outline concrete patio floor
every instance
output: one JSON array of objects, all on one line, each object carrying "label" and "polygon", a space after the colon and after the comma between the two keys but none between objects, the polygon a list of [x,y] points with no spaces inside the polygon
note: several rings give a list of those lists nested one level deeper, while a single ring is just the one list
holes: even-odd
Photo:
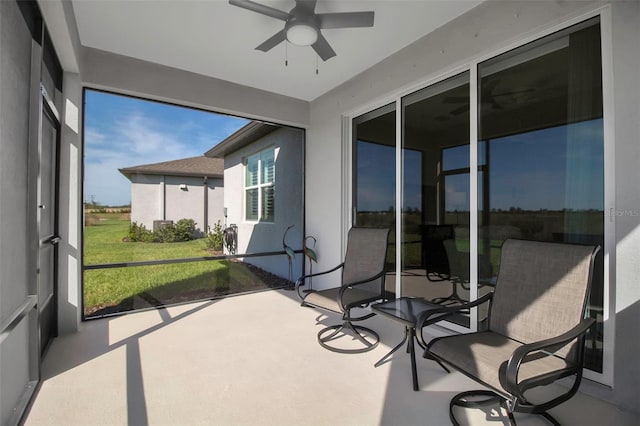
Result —
[{"label": "concrete patio floor", "polygon": [[[365,323],[380,333],[381,343],[374,351],[356,355],[337,354],[321,348],[316,341],[316,333],[325,324],[337,322],[338,317],[300,306],[292,291],[278,290],[251,294],[142,312],[83,323],[80,332],[55,339],[46,356],[42,368],[42,384],[26,419],[25,425],[375,425],[449,425],[448,404],[455,392],[479,388],[477,384],[458,373],[447,374],[434,362],[417,357],[420,391],[412,391],[409,358],[404,351],[398,351],[391,361],[376,369],[372,365],[403,338],[402,326],[385,318],[375,317]],[[614,406],[580,393],[576,397],[550,412],[564,425],[640,425],[640,417],[619,410]],[[507,425],[506,416],[488,409],[460,412],[460,420],[473,425]],[[543,425],[545,421],[536,416],[517,415],[519,425]]]}]

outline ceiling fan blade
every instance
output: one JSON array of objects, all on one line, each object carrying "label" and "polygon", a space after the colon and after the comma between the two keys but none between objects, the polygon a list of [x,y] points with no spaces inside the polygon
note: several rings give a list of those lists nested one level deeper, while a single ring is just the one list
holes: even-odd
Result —
[{"label": "ceiling fan blade", "polygon": [[320,24],[320,28],[324,29],[343,28],[366,27],[372,27],[374,24],[374,11],[367,11],[365,12],[354,12],[334,13],[318,14],[316,15]]},{"label": "ceiling fan blade", "polygon": [[290,16],[289,13],[284,12],[277,9],[254,2],[250,0],[229,0],[229,4],[239,7],[284,21],[288,20]]},{"label": "ceiling fan blade", "polygon": [[265,52],[267,52],[286,39],[286,33],[284,29],[283,29],[271,37],[255,48],[255,50],[259,50]]},{"label": "ceiling fan blade", "polygon": [[335,52],[329,44],[325,37],[320,33],[318,35],[318,40],[312,46],[312,47],[324,62],[332,57],[336,56]]},{"label": "ceiling fan blade", "polygon": [[305,10],[308,14],[313,14],[316,6],[317,0],[296,0],[296,8],[299,9]]}]

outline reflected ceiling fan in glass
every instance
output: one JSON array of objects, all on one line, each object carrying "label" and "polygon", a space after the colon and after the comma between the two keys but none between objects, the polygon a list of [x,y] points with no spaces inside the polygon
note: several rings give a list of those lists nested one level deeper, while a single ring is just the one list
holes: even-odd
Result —
[{"label": "reflected ceiling fan in glass", "polygon": [[302,46],[311,46],[322,60],[325,61],[335,56],[335,52],[323,35],[320,29],[356,28],[372,27],[374,23],[374,11],[329,13],[315,13],[316,0],[296,0],[295,5],[289,13],[248,0],[229,0],[229,4],[280,20],[285,22],[284,28],[255,48],[265,53],[286,40],[295,45]]},{"label": "reflected ceiling fan in glass", "polygon": [[[511,99],[520,98],[523,94],[532,93],[536,91],[535,89],[529,87],[516,90],[512,90],[504,92],[500,92],[496,93],[496,88],[500,83],[500,79],[494,79],[484,84],[481,91],[480,101],[483,106],[491,108],[493,110],[501,110],[505,109],[505,103],[504,99]],[[450,111],[450,116],[456,116],[468,111],[470,109],[468,96],[452,96],[444,99],[443,102],[447,104],[459,104],[462,105]]]}]

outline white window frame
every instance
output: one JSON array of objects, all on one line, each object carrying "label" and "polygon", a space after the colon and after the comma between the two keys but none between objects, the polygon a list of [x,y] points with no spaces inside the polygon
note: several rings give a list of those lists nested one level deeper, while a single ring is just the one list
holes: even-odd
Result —
[{"label": "white window frame", "polygon": [[[262,222],[271,223],[275,222],[275,210],[273,219],[268,221],[264,220],[264,214],[262,206],[263,188],[273,187],[273,192],[274,204],[275,202],[275,167],[276,151],[275,147],[271,146],[267,148],[247,156],[243,160],[244,167],[243,180],[244,178],[243,191],[243,203],[244,207],[243,212],[243,220],[246,222],[253,223]],[[274,163],[274,177],[272,182],[263,182],[262,169],[262,155],[270,151],[273,153]],[[247,200],[247,195],[249,190],[257,190],[258,196],[258,214],[256,219],[248,219],[247,216],[248,211]],[[258,177],[256,185],[247,185],[248,164],[250,159],[257,157],[258,159],[257,171]]]}]

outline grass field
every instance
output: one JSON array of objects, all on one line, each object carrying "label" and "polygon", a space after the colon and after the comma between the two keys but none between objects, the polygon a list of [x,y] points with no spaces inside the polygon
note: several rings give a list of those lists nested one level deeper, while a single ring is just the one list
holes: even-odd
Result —
[{"label": "grass field", "polygon": [[[207,298],[223,295],[283,285],[284,281],[249,265],[239,262],[220,260],[174,264],[88,270],[84,271],[84,291],[85,315],[94,316],[140,308]],[[129,214],[107,213],[94,213],[87,222],[93,225],[85,226],[84,241],[84,265],[91,265],[127,262],[201,257],[210,255],[203,239],[176,243],[143,243],[123,242],[123,238],[128,234]]]}]

